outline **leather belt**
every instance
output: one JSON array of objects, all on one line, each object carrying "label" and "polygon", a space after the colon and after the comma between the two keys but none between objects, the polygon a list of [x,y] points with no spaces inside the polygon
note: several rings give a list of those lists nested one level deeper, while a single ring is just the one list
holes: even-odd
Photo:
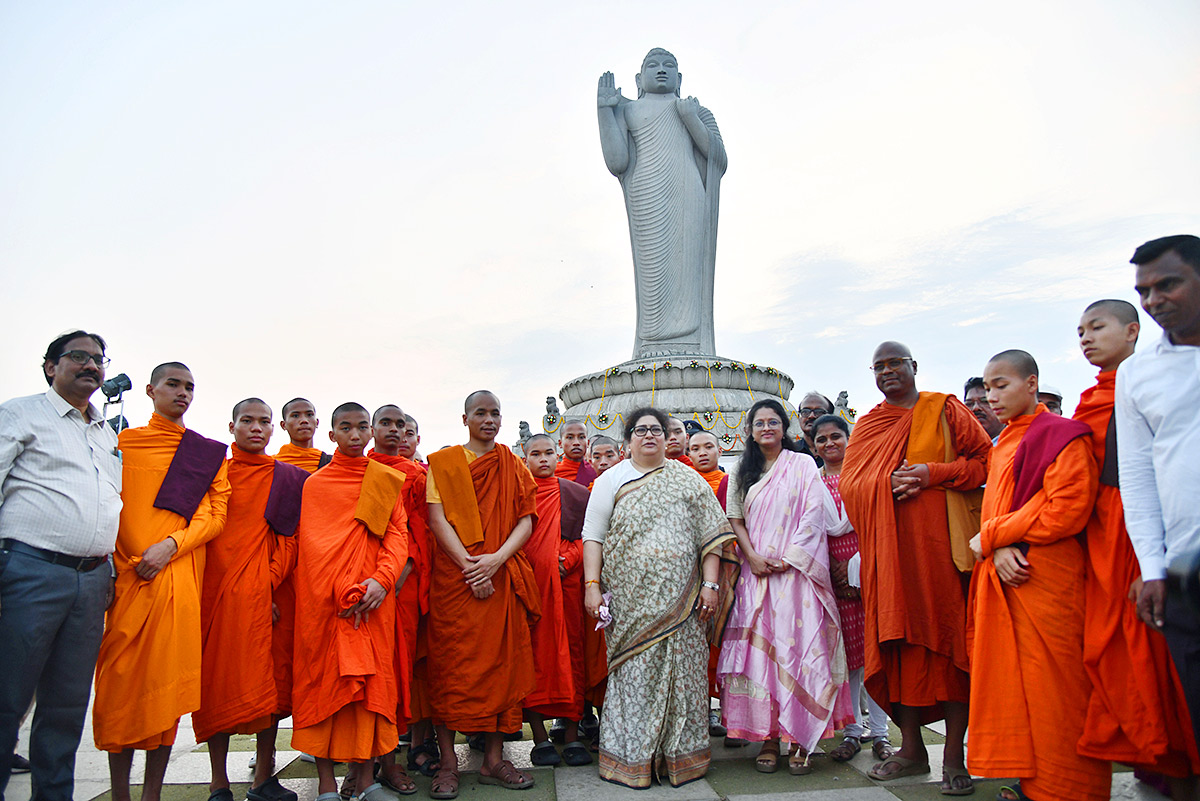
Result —
[{"label": "leather belt", "polygon": [[107,556],[80,557],[67,555],[35,547],[15,539],[2,539],[0,543],[0,549],[23,554],[54,564],[67,567],[80,572],[88,572],[108,563]]}]

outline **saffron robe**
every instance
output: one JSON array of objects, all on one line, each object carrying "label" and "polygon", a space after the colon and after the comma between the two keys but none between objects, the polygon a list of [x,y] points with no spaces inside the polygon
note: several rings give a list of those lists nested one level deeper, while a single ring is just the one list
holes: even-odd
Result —
[{"label": "saffron robe", "polygon": [[[983,484],[991,441],[971,412],[953,396],[922,392],[913,410],[882,402],[857,422],[847,450],[839,487],[848,517],[859,537],[864,621],[865,686],[872,697],[892,716],[892,703],[921,708],[922,724],[942,718],[940,702],[967,702],[969,694],[969,654],[966,643],[966,583],[953,562],[948,519],[946,490],[972,490]],[[896,502],[891,491],[891,474],[913,452],[927,455],[919,461],[928,465],[931,485],[915,497]],[[913,427],[914,418],[938,420],[938,408],[949,430],[955,461],[942,461],[945,445],[941,425]]]},{"label": "saffron robe", "polygon": [[[191,717],[197,742],[205,742],[218,733],[257,734],[290,712],[290,696],[281,695],[281,690],[290,689],[290,680],[284,688],[277,681],[273,652],[273,576],[280,573],[291,559],[295,532],[276,533],[266,519],[268,500],[277,471],[293,471],[306,479],[308,474],[294,466],[276,462],[270,455],[245,453],[234,444],[226,468],[231,491],[223,534],[206,546],[205,568],[201,601],[201,704]],[[301,496],[297,493],[287,501],[298,506]]]},{"label": "saffron robe", "polygon": [[417,662],[425,660],[428,650],[424,619],[429,607],[429,577],[432,537],[428,524],[428,509],[426,501],[426,469],[406,457],[381,454],[372,449],[368,457],[403,473],[405,477],[402,496],[407,518],[408,557],[413,563],[411,571],[397,595],[397,667],[399,687],[398,727],[402,728],[414,721],[430,717],[424,669],[422,665],[420,687],[417,678]]},{"label": "saffron robe", "polygon": [[[1077,534],[1083,530],[1094,504],[1099,472],[1087,433],[1068,441],[1046,467],[1040,483],[1029,484],[1029,473],[1039,465],[1027,461],[1020,465],[1018,448],[1037,417],[1052,414],[1040,403],[1035,414],[1010,419],[991,455],[982,512],[981,543],[985,558],[972,573],[969,633],[972,655],[968,766],[973,774],[994,777],[1020,777],[1023,792],[1036,801],[1100,801],[1110,798],[1111,765],[1077,754],[1076,743],[1082,734],[1090,689],[1083,666],[1085,552]],[[1001,583],[992,558],[999,547],[1027,544],[1030,580],[1015,588]],[[1036,489],[1026,501],[1014,509],[1018,488],[1024,493]],[[1055,415],[1050,425],[1074,424]]]},{"label": "saffron robe", "polygon": [[[294,553],[290,564],[282,574],[273,576],[275,587],[275,602],[279,612],[279,619],[275,625],[275,643],[274,654],[277,684],[282,688],[286,688],[286,695],[290,700],[294,643],[296,597],[292,572],[294,565]],[[278,461],[298,467],[312,475],[331,457],[317,448],[301,448],[286,442],[274,457]],[[295,539],[288,544],[294,549]]]},{"label": "saffron robe", "polygon": [[[577,661],[582,672],[582,629],[577,626],[577,648],[573,648],[569,634],[564,587],[567,578],[559,574],[561,545],[569,534],[563,527],[562,505],[567,497],[578,499],[563,486],[570,485],[583,494],[582,502],[585,509],[588,496],[586,490],[569,480],[552,476],[547,478],[535,478],[536,492],[536,521],[532,535],[523,548],[535,575],[540,594],[541,618],[531,631],[531,641],[534,657],[536,688],[524,700],[523,707],[547,717],[562,717],[577,720],[582,713],[582,687],[578,686],[573,663],[573,650],[579,650]],[[575,541],[581,543],[580,532],[575,531]],[[581,513],[577,523],[582,526]]]},{"label": "saffron robe", "polygon": [[[174,512],[153,506],[186,429],[154,413],[146,427],[122,430],[118,440],[122,455],[122,508],[114,558],[116,572],[115,598],[108,612],[97,664],[93,724],[96,747],[102,751],[119,752],[131,748],[149,750],[174,743],[178,718],[199,708],[201,701],[201,591],[205,565],[205,544],[223,531],[230,490],[224,463],[189,521]],[[142,580],[134,571],[146,549],[170,536],[179,548],[168,564],[150,581]]]},{"label": "saffron robe", "polygon": [[[699,472],[712,489],[720,504],[722,509],[726,509],[726,502],[729,479],[729,475],[719,470],[715,470],[707,472]],[[720,689],[717,677],[717,664],[720,654],[721,646],[719,642],[709,645],[708,677],[710,698],[720,698]],[[730,551],[731,555],[736,554],[736,543],[725,545],[725,550]],[[732,587],[727,587],[722,582],[722,591],[733,591]]]},{"label": "saffron robe", "polygon": [[[300,524],[296,535],[298,548],[295,581],[297,595],[292,748],[320,757],[343,761],[363,761],[391,751],[397,743],[396,611],[394,584],[407,560],[407,522],[401,490],[404,475],[364,457],[349,457],[337,451],[330,463],[312,476],[304,485]],[[375,580],[387,590],[383,603],[355,628],[353,617],[338,617],[361,599],[368,577]],[[389,511],[382,520],[364,512],[365,502],[374,499]]]},{"label": "saffron robe", "polygon": [[[1084,663],[1092,688],[1084,729],[1077,748],[1082,755],[1125,763],[1177,778],[1200,773],[1200,763],[1184,692],[1164,637],[1140,621],[1134,603],[1128,599],[1128,589],[1141,572],[1125,526],[1120,491],[1101,479],[1094,508],[1087,524],[1087,567],[1085,585]],[[1114,409],[1116,371],[1100,372],[1096,385],[1083,392],[1073,418],[1087,424],[1092,430],[1093,455],[1098,465],[1106,464],[1106,453],[1117,446],[1107,438]]]},{"label": "saffron robe", "polygon": [[[541,613],[536,580],[525,554],[518,550],[492,578],[494,593],[486,599],[476,599],[458,567],[439,546],[434,550],[429,621],[430,652],[428,662],[430,675],[437,678],[430,688],[434,719],[453,730],[471,732],[514,732],[521,728],[521,702],[536,688],[530,628]],[[496,444],[493,450],[479,457],[464,447],[447,448],[431,454],[426,498],[432,503],[442,503],[445,514],[470,556],[494,552],[506,541],[521,518],[535,513],[536,488],[531,473],[506,446]]]},{"label": "saffron robe", "polygon": [[555,476],[574,482],[587,488],[596,479],[597,473],[593,465],[587,461],[575,461],[564,456],[558,463],[555,470]]},{"label": "saffron robe", "polygon": [[282,446],[274,458],[280,461],[302,468],[311,474],[316,472],[319,468],[330,461],[329,455],[317,448],[303,448],[287,443]]},{"label": "saffron robe", "polygon": [[[561,578],[563,599],[564,619],[566,624],[572,675],[576,693],[573,703],[574,715],[565,716],[578,721],[582,715],[587,687],[587,633],[595,627],[584,608],[583,556],[582,528],[590,493],[575,482],[559,481],[559,508],[560,524],[559,555],[565,574]],[[601,651],[606,650],[601,639]]]}]

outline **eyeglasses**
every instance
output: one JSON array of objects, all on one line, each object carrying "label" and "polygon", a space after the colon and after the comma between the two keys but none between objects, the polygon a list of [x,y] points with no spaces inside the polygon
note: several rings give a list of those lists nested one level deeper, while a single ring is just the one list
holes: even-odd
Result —
[{"label": "eyeglasses", "polygon": [[825,409],[799,409],[797,414],[801,417],[818,417],[827,413]]},{"label": "eyeglasses", "polygon": [[893,358],[871,364],[870,370],[876,375],[880,374],[889,369],[894,371],[902,368],[905,362],[911,362],[914,360],[910,357],[903,357],[899,358]]},{"label": "eyeglasses", "polygon": [[753,422],[753,428],[759,430],[766,428],[770,428],[772,429],[779,428],[782,424],[780,420],[776,418],[772,418],[765,420],[758,420]]},{"label": "eyeglasses", "polygon": [[63,353],[59,358],[68,358],[75,363],[81,365],[85,364],[90,360],[94,361],[97,366],[101,367],[105,367],[110,363],[110,359],[100,354],[95,354],[82,350],[72,350]]},{"label": "eyeglasses", "polygon": [[644,437],[648,435],[657,437],[664,435],[664,429],[660,426],[637,426],[631,431],[635,436]]}]

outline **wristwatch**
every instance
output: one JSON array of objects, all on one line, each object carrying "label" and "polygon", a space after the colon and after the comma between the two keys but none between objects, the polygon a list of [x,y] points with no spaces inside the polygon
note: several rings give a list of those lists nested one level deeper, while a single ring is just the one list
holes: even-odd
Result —
[{"label": "wristwatch", "polygon": [[701,581],[702,587],[710,589],[714,591],[720,591],[720,585],[715,582],[705,581]]}]

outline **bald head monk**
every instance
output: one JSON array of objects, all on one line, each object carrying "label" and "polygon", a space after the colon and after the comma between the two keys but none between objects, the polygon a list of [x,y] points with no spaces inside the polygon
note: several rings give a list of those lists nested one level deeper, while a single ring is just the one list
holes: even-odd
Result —
[{"label": "bald head monk", "polygon": [[1186,697],[1165,638],[1139,620],[1135,603],[1141,584],[1141,572],[1125,523],[1117,472],[1117,448],[1114,409],[1116,377],[1119,366],[1134,353],[1140,330],[1138,311],[1124,300],[1106,299],[1092,303],[1082,313],[1077,330],[1084,357],[1099,370],[1095,385],[1083,392],[1073,417],[1091,428],[1093,455],[1101,471],[1095,506],[1087,523],[1086,546],[1088,565],[1085,581],[1084,663],[1092,688],[1079,753],[1127,764],[1170,777],[1173,797],[1192,797],[1200,767],[1195,741],[1188,724]]},{"label": "bald head monk", "polygon": [[282,406],[279,426],[289,435],[289,442],[283,445],[275,456],[279,460],[301,468],[311,473],[329,463],[331,456],[314,446],[314,438],[319,426],[319,422],[314,405],[305,398],[294,398]]},{"label": "bald head monk", "polygon": [[586,425],[582,421],[571,420],[563,423],[560,429],[558,445],[562,452],[562,457],[558,462],[556,469],[557,476],[580,484],[586,488],[595,480],[597,473],[587,458],[588,440]]},{"label": "bald head monk", "polygon": [[963,740],[966,728],[969,693],[965,576],[974,564],[966,542],[978,528],[964,493],[982,485],[991,442],[973,415],[952,395],[917,391],[917,362],[905,344],[888,341],[875,348],[870,365],[885,400],[859,419],[847,449],[838,489],[860,544],[862,592],[865,612],[865,683],[869,693],[895,720],[903,735],[902,747],[892,755],[887,745],[872,748],[880,760],[869,775],[880,782],[929,772],[928,754],[920,734],[922,724],[945,718],[946,730],[942,791],[960,794],[970,793],[971,781],[965,769]]},{"label": "bald head monk", "polygon": [[1038,401],[1038,367],[1030,353],[1010,349],[991,358],[983,373],[991,408],[1006,426],[991,454],[983,503],[981,530],[969,542],[979,564],[972,576],[969,635],[972,651],[971,719],[969,733],[971,771],[982,776],[1020,778],[1019,794],[1003,790],[1001,798],[1100,800],[1110,798],[1111,763],[1078,754],[1089,699],[1083,664],[1085,552],[1080,537],[1094,506],[1099,470],[1093,455],[1089,426],[1054,414]]},{"label": "bald head monk", "polygon": [[[257,734],[254,780],[247,796],[251,801],[295,801],[296,793],[283,787],[273,775],[277,720],[290,715],[291,621],[295,608],[282,610],[289,616],[285,643],[275,642],[282,632],[276,588],[293,564],[302,485],[309,474],[299,468],[277,461],[265,453],[273,428],[273,412],[264,400],[252,397],[235,404],[229,428],[234,440],[226,466],[231,492],[223,534],[207,544],[201,610],[202,652],[202,687],[200,708],[191,716],[197,742],[208,743],[211,772],[210,794],[224,798],[229,789],[227,758],[231,734]],[[276,658],[281,650],[285,653],[284,665]]]},{"label": "bald head monk", "polygon": [[398,453],[405,458],[418,463],[422,460],[418,450],[420,444],[419,425],[417,420],[411,414],[407,414],[403,433],[398,448]]},{"label": "bald head monk", "polygon": [[373,777],[373,760],[392,751],[398,743],[397,714],[399,700],[395,662],[397,633],[395,587],[408,558],[407,520],[402,495],[405,475],[365,455],[372,436],[370,416],[362,405],[351,402],[337,406],[331,417],[330,440],[337,445],[331,462],[308,479],[303,489],[295,579],[297,597],[292,748],[316,757],[319,797],[339,791],[332,771],[336,760],[351,763],[343,790],[360,796],[389,795]]},{"label": "bald head monk", "polygon": [[97,748],[108,752],[114,800],[128,801],[130,772],[135,749],[148,752],[142,797],[154,801],[160,798],[164,775],[180,716],[198,710],[201,700],[201,585],[205,544],[222,532],[230,490],[225,462],[226,446],[185,429],[183,419],[193,400],[195,385],[191,371],[179,361],[157,365],[145,390],[155,409],[147,426],[125,430],[118,436],[122,455],[122,509],[114,559],[116,573],[115,598],[108,612],[97,667],[93,723]]},{"label": "bald head monk", "polygon": [[675,417],[669,417],[666,432],[666,456],[692,467],[692,463],[686,452],[688,441],[687,431],[682,420]]},{"label": "bald head monk", "polygon": [[441,753],[448,756],[430,785],[434,797],[452,797],[458,790],[457,763],[452,759],[455,731],[482,732],[485,736],[485,751],[479,782],[517,789],[533,786],[533,777],[502,757],[503,734],[521,729],[522,702],[536,686],[529,627],[541,616],[537,581],[522,548],[532,535],[537,488],[528,470],[507,447],[495,441],[502,422],[500,401],[494,393],[480,389],[465,398],[462,422],[468,433],[467,443],[430,454],[427,490],[430,524],[437,542],[433,563],[429,625],[430,644],[429,670],[438,679],[431,695]]},{"label": "bald head monk", "polygon": [[[401,574],[397,591],[397,666],[399,695],[397,715],[398,727],[411,726],[411,760],[414,767],[421,768],[431,757],[429,753],[414,753],[432,734],[428,696],[426,662],[427,646],[424,617],[429,607],[429,575],[432,541],[428,525],[425,468],[404,455],[411,418],[393,403],[377,408],[372,417],[373,447],[368,457],[404,473],[406,478],[402,495],[408,520],[407,531],[409,558]],[[407,794],[416,787],[393,752],[380,757],[380,781],[391,789]]]},{"label": "bald head monk", "polygon": [[[578,721],[582,715],[584,699],[584,669],[582,557],[582,524],[589,496],[588,491],[576,482],[556,475],[558,459],[554,441],[547,435],[537,434],[524,442],[525,462],[537,486],[536,524],[529,541],[524,547],[534,570],[541,596],[542,618],[532,632],[536,682],[535,690],[524,700],[525,718],[530,724],[535,744],[530,760],[536,765],[557,765],[563,760],[571,766],[590,764],[593,760],[586,746],[578,740]],[[564,745],[562,758],[555,750],[545,729],[546,717],[561,717],[564,721]]]},{"label": "bald head monk", "polygon": [[715,435],[707,431],[702,431],[692,435],[689,439],[688,452],[692,465],[710,485],[724,509],[728,482],[728,475],[719,469],[719,459],[721,452],[719,441]]},{"label": "bald head monk", "polygon": [[597,476],[621,461],[622,457],[620,444],[616,440],[604,435],[599,435],[592,440],[591,447],[591,462],[596,471]]}]

